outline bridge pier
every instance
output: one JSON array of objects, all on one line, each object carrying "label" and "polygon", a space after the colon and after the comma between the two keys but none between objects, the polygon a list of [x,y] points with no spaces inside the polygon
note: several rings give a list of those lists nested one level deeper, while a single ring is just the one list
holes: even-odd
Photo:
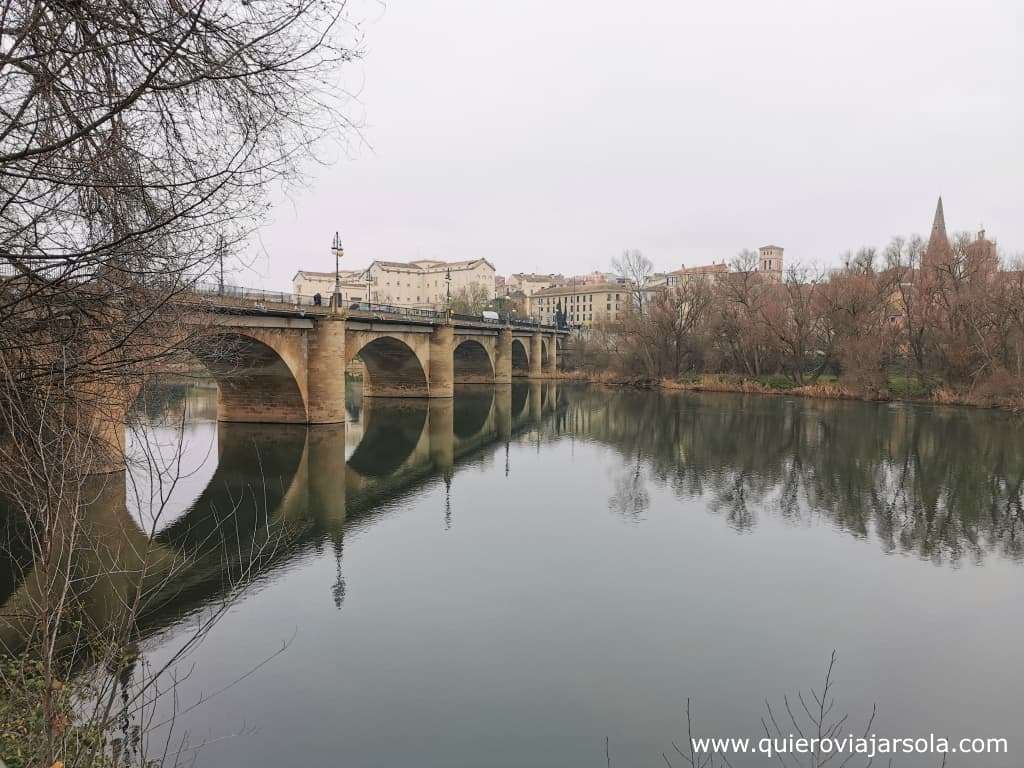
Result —
[{"label": "bridge pier", "polygon": [[308,402],[307,406],[308,424],[330,424],[344,422],[346,414],[345,403],[345,349],[346,335],[345,320],[337,317],[329,317],[317,321],[312,331],[308,336],[307,349],[307,382]]},{"label": "bridge pier", "polygon": [[510,328],[503,328],[499,333],[495,343],[494,366],[494,383],[498,385],[507,385],[512,383],[512,346],[513,336]]},{"label": "bridge pier", "polygon": [[454,394],[454,351],[455,345],[454,326],[446,324],[437,327],[431,332],[429,350],[428,397],[433,398],[451,398]]},{"label": "bridge pier", "polygon": [[104,474],[124,471],[126,464],[125,452],[126,444],[125,426],[128,407],[125,396],[112,393],[101,403],[97,403],[91,418],[91,442],[89,474]]},{"label": "bridge pier", "polygon": [[545,376],[549,378],[555,378],[557,371],[557,361],[556,338],[554,335],[546,336],[546,346],[547,354],[543,362],[543,371]]},{"label": "bridge pier", "polygon": [[529,371],[529,379],[535,380],[543,378],[544,374],[543,355],[543,344],[542,335],[538,333],[534,333],[530,338]]}]

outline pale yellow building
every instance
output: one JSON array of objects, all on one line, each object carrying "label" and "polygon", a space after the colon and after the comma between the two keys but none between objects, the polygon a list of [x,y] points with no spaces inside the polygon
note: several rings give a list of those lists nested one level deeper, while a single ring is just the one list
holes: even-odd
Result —
[{"label": "pale yellow building", "polygon": [[565,313],[568,325],[590,327],[598,323],[617,321],[632,303],[632,294],[628,285],[621,283],[605,283],[603,284],[563,285],[540,290],[529,297],[529,313],[535,318],[545,323],[554,323],[556,312],[560,306]]},{"label": "pale yellow building", "polygon": [[509,276],[505,281],[506,294],[511,294],[518,291],[529,297],[538,291],[565,283],[566,279],[562,274],[516,273]]},{"label": "pale yellow building", "polygon": [[[488,302],[495,297],[495,269],[485,258],[465,261],[447,262],[436,260],[419,260],[408,262],[374,261],[365,269],[342,272],[343,301],[366,301],[410,307],[441,310],[446,307],[449,289],[447,278],[450,274],[450,293],[453,298],[464,292],[471,291]],[[318,291],[327,298],[333,293],[334,273],[299,271],[293,279],[293,292],[309,295]]]},{"label": "pale yellow building", "polygon": [[729,270],[728,266],[725,262],[689,267],[683,266],[679,269],[666,274],[661,284],[670,287],[678,287],[695,280],[702,280],[712,283],[719,279],[724,275],[728,274]]},{"label": "pale yellow building", "polygon": [[[318,293],[322,296],[324,304],[328,303],[334,291],[335,283],[335,273],[300,270],[294,275],[292,289],[293,293],[304,296],[312,296]],[[364,273],[348,270],[344,270],[339,273],[342,302],[364,301],[367,294],[367,285]]]}]

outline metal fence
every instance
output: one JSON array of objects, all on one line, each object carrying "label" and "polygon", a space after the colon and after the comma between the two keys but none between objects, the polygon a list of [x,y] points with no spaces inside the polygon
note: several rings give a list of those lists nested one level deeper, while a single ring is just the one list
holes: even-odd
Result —
[{"label": "metal fence", "polygon": [[[293,306],[330,308],[332,296],[321,297],[321,304],[317,305],[313,296],[245,287],[203,283],[195,285],[195,292],[205,296],[220,296],[231,299],[252,301],[259,304],[274,303]],[[399,317],[418,320],[443,321],[447,315],[444,311],[422,308],[355,300],[350,302],[342,302],[342,306],[349,311],[393,317]],[[556,327],[533,320],[516,317],[510,314],[500,314],[496,319],[462,313],[451,313],[452,320],[502,326],[508,325],[521,328],[551,329]]]},{"label": "metal fence", "polygon": [[354,301],[342,304],[349,310],[383,315],[407,317],[415,319],[444,320],[444,312],[427,309],[361,301]]},{"label": "metal fence", "polygon": [[201,283],[195,285],[194,290],[197,294],[205,296],[219,296],[232,299],[253,301],[263,303],[277,303],[298,306],[315,306],[314,297],[305,295],[237,286]]}]

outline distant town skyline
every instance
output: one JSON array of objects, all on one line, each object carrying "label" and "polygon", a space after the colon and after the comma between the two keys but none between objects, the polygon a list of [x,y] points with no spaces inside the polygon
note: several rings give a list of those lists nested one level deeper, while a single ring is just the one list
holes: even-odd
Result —
[{"label": "distant town skyline", "polygon": [[1018,37],[1024,12],[1014,0],[956,1],[867,0],[838,12],[828,4],[798,1],[779,6],[739,0],[693,10],[664,0],[646,0],[628,7],[605,2],[548,4],[533,0],[509,8],[460,0],[359,6],[365,13],[366,59],[349,70],[346,86],[359,94],[351,109],[364,138],[333,158],[333,165],[308,167],[305,188],[277,198],[268,224],[252,240],[239,281],[285,287],[297,269],[333,271],[330,240],[338,229],[347,250],[343,268],[356,269],[378,260],[487,258],[499,273],[605,271],[624,248],[639,248],[662,271],[728,259],[743,249],[777,242],[786,248],[788,262],[837,266],[842,252],[864,245],[884,246],[892,235],[927,234],[937,196],[943,196],[950,233],[985,228],[1006,254],[1024,252],[1024,194],[1019,187],[1024,161],[1017,139],[1024,124],[1024,105],[1007,95],[1024,91],[1024,60]]}]

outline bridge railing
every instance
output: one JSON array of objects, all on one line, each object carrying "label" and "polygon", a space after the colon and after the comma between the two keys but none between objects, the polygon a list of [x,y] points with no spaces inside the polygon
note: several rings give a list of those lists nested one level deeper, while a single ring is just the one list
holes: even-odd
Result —
[{"label": "bridge railing", "polygon": [[222,297],[239,300],[248,300],[263,303],[276,303],[300,306],[315,306],[314,297],[306,295],[284,292],[250,288],[239,286],[201,283],[195,285],[195,292],[204,296]]},{"label": "bridge railing", "polygon": [[[195,285],[194,292],[205,297],[222,297],[238,301],[251,301],[258,305],[273,304],[326,309],[330,307],[331,296],[322,296],[319,306],[313,296],[308,295],[230,285],[202,283]],[[354,300],[349,302],[342,301],[342,307],[349,311],[418,320],[443,321],[447,315],[444,311],[390,304]],[[452,319],[465,322],[482,323],[499,326],[509,325],[520,328],[549,329],[555,328],[535,320],[518,317],[505,313],[493,318],[462,313],[452,313]]]},{"label": "bridge railing", "polygon": [[506,322],[500,318],[488,318],[481,315],[474,315],[463,313],[452,313],[452,319],[457,320],[498,325],[502,325]]},{"label": "bridge railing", "polygon": [[541,322],[524,318],[508,317],[507,322],[514,327],[535,328],[554,328],[554,326],[544,326]]},{"label": "bridge railing", "polygon": [[415,319],[444,320],[444,312],[429,309],[360,301],[352,301],[350,302],[343,302],[342,306],[351,311],[356,311],[393,316],[407,317]]}]

